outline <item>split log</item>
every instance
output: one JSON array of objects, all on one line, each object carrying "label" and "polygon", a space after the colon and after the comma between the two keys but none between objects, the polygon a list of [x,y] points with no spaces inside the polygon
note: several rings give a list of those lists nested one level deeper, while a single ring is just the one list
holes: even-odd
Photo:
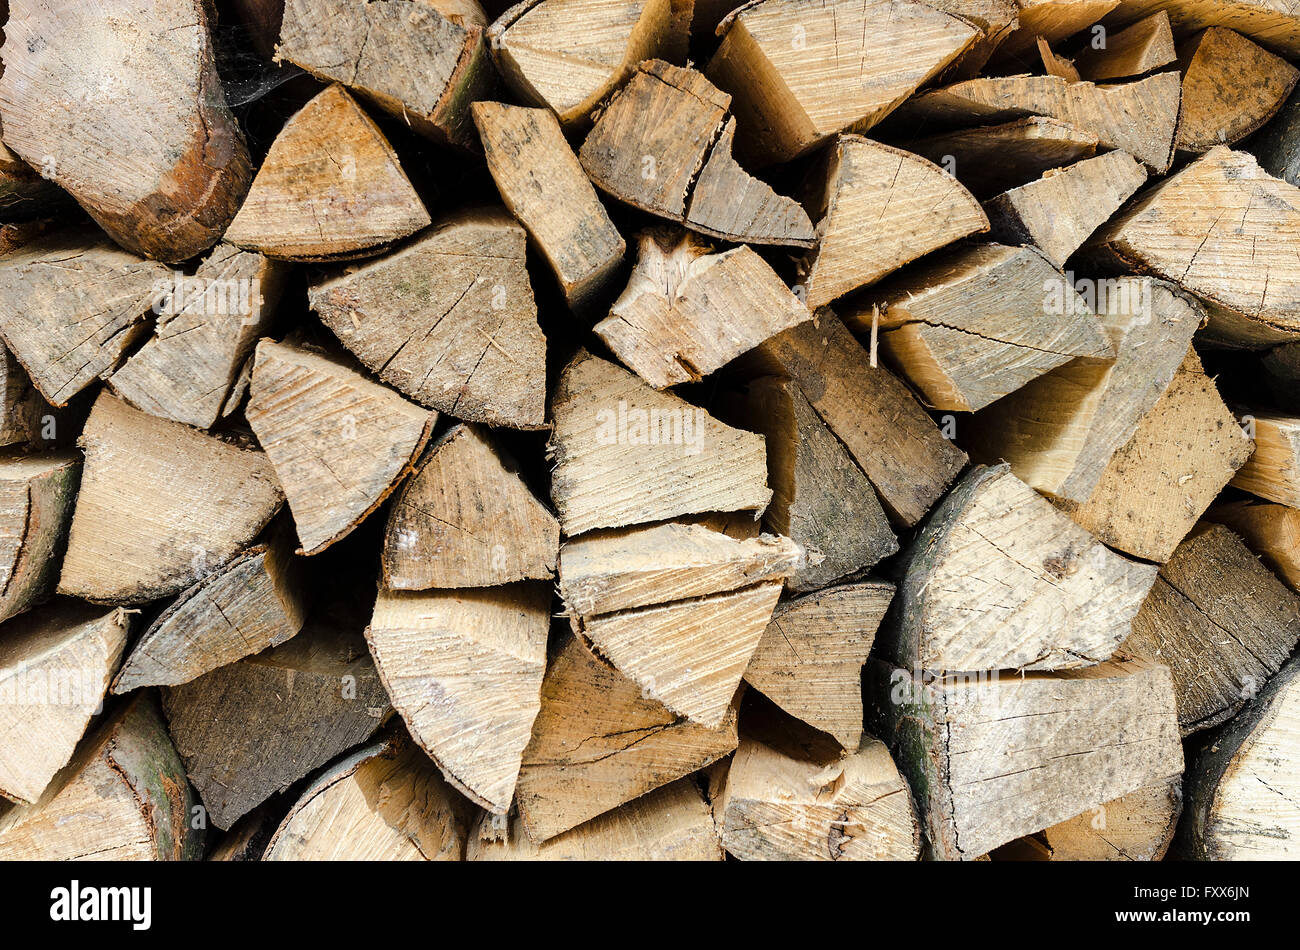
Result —
[{"label": "split log", "polygon": [[379,861],[464,860],[467,804],[442,780],[436,768],[420,750],[407,741],[380,741],[352,753],[321,771],[293,806],[268,843],[263,861]]},{"label": "split log", "polygon": [[977,78],[920,94],[909,101],[895,113],[900,121],[962,124],[1002,122],[1032,114],[1051,117],[1096,135],[1102,148],[1124,150],[1157,173],[1167,172],[1173,160],[1179,110],[1181,82],[1175,73],[1160,73],[1135,82],[1102,87],[1089,82],[1070,83],[1056,76],[1021,76]]},{"label": "split log", "polygon": [[[428,225],[431,220],[383,133],[341,86],[330,85],[290,118],[272,143],[243,204],[223,237],[227,242],[277,259],[318,261],[370,256]],[[414,3],[385,3],[381,7],[418,6]]]},{"label": "split log", "polygon": [[810,0],[763,0],[742,6],[721,24],[722,43],[707,67],[708,78],[733,95],[741,134],[741,155],[763,163],[782,162],[806,153],[828,138],[845,130],[864,131],[880,121],[920,86],[940,72],[982,35],[974,23],[922,4],[896,0],[833,0],[827,4]]},{"label": "split log", "polygon": [[1271,413],[1239,413],[1238,418],[1254,437],[1255,450],[1234,476],[1230,484],[1264,499],[1300,509],[1300,418]]},{"label": "split log", "polygon": [[120,694],[151,685],[180,686],[216,669],[291,640],[303,627],[306,612],[300,568],[293,561],[293,539],[287,524],[281,523],[267,543],[256,544],[185,591],[157,617],[136,643],[113,683],[112,692]]},{"label": "split log", "polygon": [[520,826],[531,841],[539,844],[677,779],[701,769],[735,749],[738,742],[735,706],[717,729],[710,729],[672,715],[659,701],[646,697],[637,685],[592,655],[575,637],[565,637],[551,659],[542,688],[542,704],[520,770],[516,796]]},{"label": "split log", "polygon": [[487,39],[497,68],[512,90],[532,104],[553,110],[564,127],[584,127],[603,100],[624,82],[643,59],[670,58],[669,51],[687,38],[678,32],[690,25],[675,22],[674,0],[523,0],[508,9],[487,31]]},{"label": "split log", "polygon": [[1157,566],[1135,562],[1109,551],[1002,466],[975,468],[935,510],[911,547],[898,595],[897,615],[885,639],[883,655],[906,667],[934,672],[996,670],[1065,670],[1104,662],[1129,635],[1130,625],[1156,578]]},{"label": "split log", "polygon": [[112,373],[143,329],[142,318],[158,298],[159,290],[170,282],[170,272],[162,265],[125,252],[89,229],[72,228],[37,237],[0,259],[0,333],[8,350],[18,359],[43,397],[55,406],[62,406],[99,376]]},{"label": "split log", "polygon": [[992,236],[1008,244],[1035,245],[1057,268],[1063,268],[1070,256],[1146,182],[1147,174],[1142,165],[1124,152],[1115,151],[1063,168],[1051,170],[1037,180],[999,195],[984,204]]},{"label": "split log", "polygon": [[1300,280],[1295,267],[1295,245],[1300,227],[1300,189],[1265,173],[1251,155],[1219,146],[1156,186],[1104,226],[1093,239],[1093,256],[1101,263],[1166,278],[1200,297],[1212,317],[1206,334],[1231,345],[1255,348],[1300,338]]},{"label": "split log", "polygon": [[1095,41],[1087,43],[1074,57],[1074,63],[1082,78],[1094,82],[1138,77],[1176,61],[1177,57],[1169,16],[1165,10],[1161,10],[1111,35],[1104,34],[1099,46]]},{"label": "split log", "polygon": [[386,525],[382,560],[385,587],[404,590],[487,587],[529,579],[549,579],[555,572],[559,542],[559,524],[549,510],[538,500],[482,429],[471,425],[458,425],[439,438],[421,459],[395,499]]},{"label": "split log", "polygon": [[402,250],[310,286],[308,300],[325,325],[380,379],[422,404],[457,417],[485,424],[525,429],[544,429],[546,346],[525,264],[526,233],[503,208],[481,208],[455,213]]},{"label": "split log", "polygon": [[484,37],[488,19],[476,0],[392,0],[382,3],[354,0],[286,0],[276,60],[293,62],[321,80],[345,84],[424,135],[439,141],[470,148],[475,142],[468,109],[469,103],[491,94],[496,81]]},{"label": "split log", "polygon": [[246,813],[373,734],[392,708],[360,635],[324,609],[308,621],[307,629],[281,646],[219,668],[185,684],[163,689],[163,707],[176,748],[214,826],[225,830]]},{"label": "split log", "polygon": [[211,247],[227,228],[249,186],[251,167],[247,147],[226,102],[214,60],[208,6],[198,0],[108,0],[103,4],[65,8],[37,0],[12,0],[2,54],[5,68],[0,78],[0,114],[7,146],[71,194],[115,241],[135,253],[166,261],[183,261]]},{"label": "split log", "polygon": [[130,619],[121,607],[107,611],[65,599],[48,607],[26,614],[0,626],[0,758],[0,796],[26,805],[38,801],[59,770],[69,762],[93,715],[100,709],[109,682],[126,645]]},{"label": "split log", "polygon": [[550,405],[554,428],[548,451],[553,461],[551,494],[564,534],[570,537],[595,528],[615,527],[668,519],[684,514],[752,510],[761,513],[772,496],[766,485],[766,461],[762,436],[724,426],[704,411],[671,394],[658,392],[629,372],[581,350],[562,372]]},{"label": "split log", "polygon": [[449,783],[476,804],[496,814],[505,814],[511,806],[522,756],[539,709],[549,627],[550,589],[544,584],[528,583],[478,590],[412,592],[380,590],[367,638],[382,682],[415,741],[434,761]]},{"label": "split log", "polygon": [[776,609],[744,674],[744,680],[794,717],[832,736],[849,752],[857,751],[863,740],[862,668],[873,645],[877,629],[895,592],[892,583],[871,581],[829,588],[783,602]]},{"label": "split log", "polygon": [[1057,76],[1071,82],[1080,82],[1081,78],[1072,61],[1053,52],[1050,45],[1041,35],[1037,40],[1038,49],[1046,74]]},{"label": "split log", "polygon": [[1182,809],[1183,798],[1181,781],[1175,780],[1154,783],[1093,808],[1074,818],[1044,829],[1039,836],[1050,851],[1051,861],[1162,861],[1171,846]]},{"label": "split log", "polygon": [[490,816],[480,818],[480,828],[470,835],[467,861],[720,861],[724,858],[712,812],[691,779],[680,779],[540,844],[531,843],[516,821],[509,824],[504,839],[489,839],[487,826]]},{"label": "split log", "polygon": [[908,149],[948,171],[979,199],[987,199],[1037,179],[1049,170],[1072,164],[1094,156],[1098,145],[1097,135],[1052,118],[1031,116],[1000,124],[948,131],[910,142]]},{"label": "split log", "polygon": [[997,49],[996,62],[1005,62],[1032,55],[1039,37],[1051,44],[1055,44],[1072,36],[1099,21],[1118,6],[1120,0],[1016,0],[1019,11],[1019,28]]},{"label": "split log", "polygon": [[654,59],[641,64],[626,85],[605,108],[579,150],[579,159],[587,175],[600,189],[633,206],[719,238],[736,242],[812,247],[815,242],[811,221],[796,201],[776,194],[769,186],[746,173],[731,155],[737,122],[727,116],[732,97],[713,86],[701,73]]},{"label": "split log", "polygon": [[713,254],[709,245],[687,232],[655,228],[639,235],[637,261],[628,285],[612,306],[608,317],[595,326],[594,331],[623,363],[657,389],[698,381],[770,337],[812,317],[811,313],[758,254],[745,245]]},{"label": "split log", "polygon": [[86,455],[58,591],[97,603],[136,604],[179,593],[208,573],[225,565],[249,544],[283,504],[283,494],[266,455],[212,438],[189,427],[140,412],[108,393],[100,393],[77,443]]},{"label": "split log", "polygon": [[880,350],[933,408],[950,411],[977,411],[1074,358],[1106,362],[1114,357],[1114,349],[1097,317],[1071,288],[1064,289],[1064,306],[1056,307],[1048,290],[1066,279],[1038,249],[982,243],[904,270],[881,283],[844,309],[843,320],[858,333],[877,333]]},{"label": "split log", "polygon": [[1300,186],[1300,88],[1298,88],[1284,105],[1275,118],[1247,143],[1247,148],[1256,155],[1261,166],[1266,172],[1291,184]]},{"label": "split log", "polygon": [[0,860],[131,860],[154,861],[198,860],[202,852],[201,824],[195,821],[197,801],[152,698],[143,696],[123,705],[80,744],[72,759],[34,804],[17,806],[0,815]]},{"label": "split log", "polygon": [[49,598],[57,584],[60,558],[65,544],[81,470],[81,459],[74,452],[58,452],[50,455],[23,456],[11,453],[0,454],[0,621],[13,617]]},{"label": "split log", "polygon": [[1135,659],[1109,662],[1077,670],[999,676],[995,673],[922,682],[903,671],[874,660],[868,663],[868,725],[890,745],[899,768],[916,792],[929,851],[942,860],[972,860],[1013,839],[1057,823],[1154,782],[1177,776],[1183,767],[1172,682],[1166,667]]},{"label": "split log", "polygon": [[926,0],[926,5],[956,16],[977,27],[981,33],[940,73],[939,81],[964,79],[978,75],[998,47],[1018,28],[1019,12],[1016,0]]},{"label": "split log", "polygon": [[57,433],[58,414],[34,387],[22,366],[4,346],[0,343],[0,446],[50,442]]},{"label": "split log", "polygon": [[1126,277],[1080,285],[1092,296],[1091,308],[1066,278],[1057,280],[1049,309],[1067,311],[1080,305],[1094,309],[1118,356],[1112,363],[1080,358],[1035,379],[981,411],[969,423],[964,442],[974,457],[987,461],[1006,460],[1019,478],[1035,489],[1070,501],[1087,501],[1115,452],[1125,445],[1168,388],[1190,348],[1193,335],[1205,319],[1204,312],[1194,300],[1171,285],[1148,278]]},{"label": "split log", "polygon": [[1225,525],[1242,538],[1254,553],[1279,577],[1294,590],[1300,592],[1300,509],[1252,500],[1213,506],[1206,514],[1206,520]]},{"label": "split log", "polygon": [[714,807],[721,829],[722,844],[729,854],[741,860],[917,860],[920,852],[920,832],[911,793],[883,743],[872,739],[859,751],[847,755],[803,760],[747,737],[740,744],[730,764],[723,790]]},{"label": "split log", "polygon": [[1112,19],[1121,24],[1152,14],[1157,9],[1166,9],[1176,32],[1183,34],[1214,26],[1230,27],[1290,56],[1300,55],[1300,14],[1289,8],[1250,2],[1223,2],[1219,0],[1122,0]]},{"label": "split log", "polygon": [[819,417],[795,381],[769,375],[750,382],[744,406],[744,423],[762,433],[766,441],[769,483],[774,493],[763,519],[768,531],[793,539],[807,554],[786,584],[790,591],[813,590],[868,569],[898,550],[898,544],[870,480]]},{"label": "split log", "polygon": [[1285,60],[1230,29],[1216,27],[1203,31],[1179,47],[1179,61],[1183,76],[1182,105],[1176,146],[1183,151],[1202,153],[1217,145],[1234,144],[1259,129],[1278,112],[1300,78],[1300,71]]},{"label": "split log", "polygon": [[1131,439],[1112,456],[1087,501],[1079,503],[1057,498],[1056,505],[1102,542],[1121,551],[1150,561],[1165,562],[1251,452],[1252,444],[1219,397],[1213,380],[1206,376],[1193,350],[1150,412],[1141,419]]},{"label": "split log", "polygon": [[620,267],[626,247],[551,112],[543,109],[528,109],[495,102],[475,102],[471,111],[485,151],[488,169],[506,206],[527,230],[552,271],[570,307],[586,310]]},{"label": "split log", "polygon": [[154,336],[113,374],[108,383],[114,392],[135,406],[156,415],[207,430],[219,420],[241,370],[249,358],[258,338],[268,329],[285,274],[282,264],[223,243],[201,264],[192,278],[177,274],[169,297],[154,304],[159,315]]},{"label": "split log", "polygon": [[813,174],[815,196],[809,202],[817,222],[818,245],[800,264],[804,301],[814,311],[851,291],[870,284],[924,254],[989,228],[987,217],[973,196],[951,175],[917,155],[857,136],[842,135],[828,148],[820,170]]},{"label": "split log", "polygon": [[388,496],[426,444],[438,414],[414,404],[334,358],[290,345],[264,340],[258,344],[246,416],[284,488],[304,554],[316,554],[348,534]]},{"label": "split log", "polygon": [[967,457],[947,440],[904,385],[885,368],[871,366],[868,354],[833,313],[820,313],[817,324],[804,324],[773,338],[755,350],[755,363],[763,372],[790,377],[825,424],[847,450],[877,490],[887,513],[909,527],[919,521],[962,469]]},{"label": "split log", "polygon": [[1197,527],[1160,569],[1159,579],[1133,623],[1133,632],[1123,647],[1124,652],[1152,659],[1170,667],[1177,699],[1180,726],[1184,735],[1219,724],[1234,715],[1286,661],[1300,637],[1300,599],[1267,570],[1234,533],[1222,525],[1212,524]]}]

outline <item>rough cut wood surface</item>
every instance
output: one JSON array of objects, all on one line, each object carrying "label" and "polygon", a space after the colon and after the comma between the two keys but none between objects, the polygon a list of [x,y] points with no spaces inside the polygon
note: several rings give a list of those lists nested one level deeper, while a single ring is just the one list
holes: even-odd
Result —
[{"label": "rough cut wood surface", "polygon": [[1204,516],[1207,520],[1222,524],[1232,529],[1263,562],[1272,571],[1295,591],[1300,591],[1300,510],[1289,506],[1251,500],[1213,506]]},{"label": "rough cut wood surface", "polygon": [[1137,77],[1174,62],[1177,56],[1169,15],[1165,10],[1161,10],[1123,29],[1108,33],[1103,45],[1095,46],[1089,41],[1074,57],[1074,63],[1082,78],[1094,82]]},{"label": "rough cut wood surface", "polygon": [[995,62],[1017,62],[1034,54],[1036,41],[1040,37],[1054,45],[1100,20],[1116,8],[1120,0],[1015,0],[1019,9],[1018,28],[999,47],[995,55]]},{"label": "rough cut wood surface", "polygon": [[1183,797],[1181,782],[1165,780],[1149,785],[1091,809],[1074,818],[1046,828],[1040,833],[1053,861],[1162,861],[1171,846],[1182,809]]},{"label": "rough cut wood surface", "polygon": [[6,452],[0,454],[0,621],[8,619],[47,599],[54,592],[81,471],[81,459],[74,451],[28,456]]},{"label": "rough cut wood surface", "polygon": [[41,436],[42,431],[48,431],[48,423],[57,417],[51,406],[32,385],[30,377],[4,345],[0,344],[0,444],[5,446],[45,441]]},{"label": "rough cut wood surface", "polygon": [[1254,432],[1255,450],[1229,483],[1262,498],[1300,509],[1300,418],[1272,413],[1238,412],[1238,418]]}]

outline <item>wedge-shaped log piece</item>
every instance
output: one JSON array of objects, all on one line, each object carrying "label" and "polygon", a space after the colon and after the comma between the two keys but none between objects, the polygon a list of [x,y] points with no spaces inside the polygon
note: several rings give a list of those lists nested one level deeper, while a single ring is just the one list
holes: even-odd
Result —
[{"label": "wedge-shaped log piece", "polygon": [[235,119],[226,106],[209,29],[210,7],[198,0],[109,0],[102,4],[66,8],[37,0],[12,0],[3,51],[5,69],[0,81],[0,108],[5,144],[29,163],[48,172],[121,246],[154,259],[182,262],[214,245],[233,217],[247,189],[251,173],[249,154]]},{"label": "wedge-shaped log piece", "polygon": [[1094,82],[1137,77],[1174,62],[1177,56],[1169,15],[1165,10],[1161,10],[1105,37],[1104,42],[1095,46],[1092,37],[1074,57],[1074,63],[1082,78]]},{"label": "wedge-shaped log piece", "polygon": [[0,860],[129,860],[152,861],[200,860],[203,849],[203,834],[193,819],[197,801],[152,697],[142,696],[121,706],[80,744],[71,759],[33,804],[16,806],[0,815]]},{"label": "wedge-shaped log piece", "polygon": [[1133,623],[1133,631],[1122,650],[1145,657],[1170,666],[1178,701],[1180,725],[1184,735],[1219,724],[1230,717],[1285,663],[1300,636],[1300,599],[1267,570],[1232,531],[1219,524],[1204,524],[1195,529],[1160,569],[1160,577]]},{"label": "wedge-shaped log piece", "polygon": [[967,457],[947,439],[904,385],[885,368],[871,366],[869,356],[837,317],[824,311],[815,323],[804,324],[781,334],[756,349],[754,363],[764,371],[792,378],[818,415],[874,485],[887,512],[909,527],[921,519],[963,467]]},{"label": "wedge-shaped log piece", "polygon": [[658,392],[629,372],[581,350],[562,373],[550,405],[554,428],[549,450],[553,460],[551,492],[564,534],[571,536],[599,527],[615,527],[668,519],[683,514],[765,509],[772,495],[766,484],[766,460],[762,436],[721,425],[706,412],[671,394]]},{"label": "wedge-shaped log piece", "polygon": [[586,173],[604,191],[633,206],[729,241],[811,247],[815,241],[811,221],[795,200],[777,195],[770,187],[746,173],[731,155],[736,129],[735,119],[727,119],[731,97],[711,84],[702,74],[655,59],[642,63],[632,77],[603,112],[580,149],[579,158]]},{"label": "wedge-shaped log piece", "polygon": [[840,130],[867,130],[952,61],[982,34],[974,24],[926,5],[899,0],[765,0],[744,6],[723,22],[723,41],[707,67],[708,78],[733,95],[742,135],[741,153],[765,163],[785,161],[807,152]]},{"label": "wedge-shaped log piece", "polygon": [[496,65],[508,85],[532,104],[552,109],[564,127],[580,127],[590,120],[599,103],[623,83],[641,61],[668,55],[673,46],[686,38],[677,35],[682,25],[674,21],[675,0],[523,0],[510,7],[488,28],[487,39]]},{"label": "wedge-shaped log piece", "polygon": [[325,768],[306,789],[278,827],[267,846],[263,861],[380,861],[463,860],[467,833],[467,804],[447,785],[424,753],[409,742],[388,740],[368,745]]},{"label": "wedge-shaped log piece", "polygon": [[1300,508],[1300,418],[1271,413],[1255,412],[1239,413],[1238,418],[1253,435],[1255,446],[1254,452],[1237,472],[1230,484],[1267,500],[1274,501],[1295,508]]},{"label": "wedge-shaped log piece", "polygon": [[469,147],[475,141],[467,106],[492,92],[495,80],[485,41],[487,18],[476,0],[394,0],[378,4],[364,0],[286,0],[275,60],[292,62],[325,82],[341,82],[433,140]]},{"label": "wedge-shaped log piece", "polygon": [[1101,541],[1121,551],[1152,561],[1165,562],[1252,451],[1252,443],[1219,397],[1214,381],[1206,376],[1193,350],[1153,408],[1143,417],[1130,440],[1112,456],[1087,501],[1080,503],[1057,499],[1055,504]]},{"label": "wedge-shaped log piece", "polygon": [[1300,78],[1300,71],[1285,60],[1230,29],[1215,27],[1204,31],[1180,45],[1179,58],[1183,76],[1182,107],[1176,145],[1180,150],[1201,153],[1216,145],[1236,143],[1260,128],[1277,113]]},{"label": "wedge-shaped log piece", "polygon": [[384,501],[426,444],[438,414],[414,404],[348,366],[319,353],[267,340],[258,344],[246,415],[285,489],[303,553],[313,555],[343,537]]},{"label": "wedge-shaped log piece", "polygon": [[908,146],[909,150],[950,171],[969,190],[980,199],[986,199],[1039,178],[1045,172],[1095,156],[1098,143],[1097,135],[1052,118],[1030,116],[1009,122],[966,129],[956,129],[913,141]]},{"label": "wedge-shaped log piece", "polygon": [[0,625],[0,773],[0,796],[27,805],[37,801],[58,771],[68,762],[105,696],[107,685],[125,648],[130,619],[122,608],[106,610],[66,599]]},{"label": "wedge-shaped log piece", "polygon": [[859,751],[839,757],[798,758],[750,738],[744,738],[732,759],[723,790],[714,806],[724,849],[739,860],[916,860],[920,853],[920,831],[910,791],[883,743],[872,739]]},{"label": "wedge-shaped log piece", "polygon": [[225,830],[246,813],[373,734],[392,708],[360,636],[322,610],[301,634],[281,646],[219,668],[192,681],[163,691],[163,704],[171,736],[214,826]]},{"label": "wedge-shaped log piece", "polygon": [[1051,861],[1161,861],[1170,848],[1182,810],[1183,796],[1181,782],[1176,779],[1154,783],[1088,810],[1076,817],[1044,829],[1039,836],[1050,851]]},{"label": "wedge-shaped log piece", "polygon": [[1036,40],[1040,38],[1053,45],[1068,38],[1100,20],[1117,7],[1120,0],[1015,0],[1019,9],[1018,28],[999,48],[995,57],[996,62],[1017,61],[1034,55]]},{"label": "wedge-shaped log piece", "polygon": [[811,318],[811,313],[758,254],[746,245],[713,254],[709,245],[689,233],[657,228],[643,233],[638,239],[638,259],[627,288],[613,304],[609,316],[593,329],[619,359],[657,389],[699,380],[770,337]]},{"label": "wedge-shaped log piece", "polygon": [[738,742],[735,707],[715,730],[673,716],[660,702],[646,696],[640,687],[597,658],[575,637],[565,637],[552,657],[542,687],[542,705],[520,768],[517,796],[518,818],[524,832],[534,843],[544,842],[593,818],[704,767],[735,749]]},{"label": "wedge-shaped log piece", "polygon": [[1225,525],[1242,538],[1254,553],[1293,590],[1300,591],[1300,509],[1278,504],[1255,501],[1242,501],[1212,507],[1205,515],[1206,520]]},{"label": "wedge-shaped log piece", "polygon": [[[1193,334],[1205,320],[1204,310],[1189,296],[1170,284],[1149,278],[1126,277],[1083,285],[1117,354],[1113,362],[1079,358],[1035,379],[981,411],[969,423],[964,442],[975,457],[985,461],[1006,460],[1019,478],[1035,489],[1070,501],[1087,501],[1113,455],[1132,438],[1140,422],[1170,386],[1190,347]],[[1059,278],[1049,291],[1044,306],[1058,313],[1089,306],[1067,279]]]},{"label": "wedge-shaped log piece", "polygon": [[1300,14],[1285,5],[1247,0],[1236,2],[1217,0],[1123,0],[1113,16],[1117,22],[1125,23],[1163,9],[1167,11],[1176,32],[1183,34],[1214,26],[1226,26],[1243,33],[1272,48],[1292,56],[1300,55]]},{"label": "wedge-shaped log piece", "polygon": [[1232,345],[1256,348],[1300,338],[1300,269],[1296,266],[1295,247],[1300,231],[1300,189],[1265,173],[1250,154],[1217,146],[1173,176],[1153,187],[1093,236],[1093,254],[1101,262],[1170,279],[1203,300],[1212,316],[1207,334]]},{"label": "wedge-shaped log piece", "polygon": [[1154,582],[1157,566],[1134,562],[1108,550],[1002,466],[975,468],[943,501],[914,542],[900,587],[897,619],[884,653],[902,665],[927,671],[1034,670],[1070,669],[1106,661],[1130,633],[1130,624]]},{"label": "wedge-shaped log piece", "polygon": [[140,321],[170,277],[163,265],[138,258],[87,229],[67,229],[34,238],[0,260],[0,335],[11,353],[18,359],[41,394],[53,405],[62,406],[99,376],[114,370],[143,327]]},{"label": "wedge-shaped log piece", "polygon": [[437,440],[416,466],[413,476],[400,490],[390,512],[385,533],[383,555],[384,584],[389,588],[411,590],[494,586],[527,579],[547,579],[554,576],[559,545],[559,524],[546,506],[538,500],[481,427],[459,424]]},{"label": "wedge-shaped log piece", "polygon": [[539,709],[551,603],[549,586],[535,582],[504,587],[474,590],[413,592],[381,590],[367,636],[381,679],[416,742],[435,761],[448,781],[475,803],[495,814],[505,814],[511,806],[522,756]]},{"label": "wedge-shaped log piece", "polygon": [[844,322],[861,333],[877,332],[880,349],[922,395],[927,404],[940,410],[969,411],[981,409],[1047,372],[1076,358],[1108,361],[1115,353],[1099,322],[1083,299],[1067,288],[1063,306],[1055,306],[1055,295],[1047,292],[1066,279],[1036,248],[998,245],[976,245],[903,271],[885,281],[844,309]]},{"label": "wedge-shaped log piece", "polygon": [[285,499],[270,463],[263,453],[238,447],[182,425],[146,414],[103,391],[96,401],[78,441],[86,457],[58,588],[59,592],[102,603],[137,604],[178,593],[209,572],[222,567],[247,546],[276,513]]},{"label": "wedge-shaped log piece", "polygon": [[832,736],[849,752],[858,750],[863,738],[862,669],[895,589],[887,582],[868,581],[829,588],[783,602],[777,607],[743,676],[746,681],[791,715]]},{"label": "wedge-shaped log piece", "polygon": [[1184,768],[1172,684],[1168,668],[1142,660],[1115,660],[1078,670],[1007,675],[958,676],[924,682],[904,671],[872,659],[867,665],[868,727],[884,738],[917,796],[929,852],[943,860],[972,860],[1009,841],[1065,820],[1159,780],[1174,777]]},{"label": "wedge-shaped log piece", "polygon": [[[4,346],[0,343],[0,445],[6,446],[27,443],[48,441],[41,435],[57,434],[57,415],[49,404],[34,387],[22,366]],[[50,429],[49,422],[56,422],[54,429]]]},{"label": "wedge-shaped log piece", "polygon": [[1017,0],[927,0],[926,5],[956,16],[976,26],[981,33],[942,72],[942,78],[953,80],[967,78],[978,75],[997,48],[1017,30],[1019,21],[1019,8]]},{"label": "wedge-shaped log piece", "polygon": [[113,683],[113,693],[126,693],[137,688],[154,685],[178,686],[220,667],[288,641],[302,629],[305,618],[304,593],[299,569],[293,562],[292,534],[282,524],[267,543],[255,545],[187,590],[159,615],[136,643]]},{"label": "wedge-shaped log piece", "polygon": [[0,621],[14,616],[50,597],[58,580],[59,563],[74,505],[81,468],[80,458],[74,452],[59,452],[45,456],[29,456],[0,452]]},{"label": "wedge-shaped log piece", "polygon": [[984,204],[993,236],[1007,243],[1034,245],[1058,268],[1064,267],[1070,257],[1098,227],[1105,223],[1146,180],[1147,174],[1143,166],[1124,152],[1116,151],[1048,172],[1040,179],[999,195]]},{"label": "wedge-shaped log piece", "polygon": [[525,265],[526,232],[501,208],[481,208],[456,213],[404,249],[311,286],[308,301],[328,328],[380,378],[422,404],[457,417],[491,425],[527,429],[544,429],[546,342],[537,321],[536,305]]},{"label": "wedge-shaped log piece", "polygon": [[1072,83],[1055,76],[1018,76],[977,78],[917,95],[898,111],[899,120],[959,124],[1002,122],[1032,114],[1052,117],[1097,135],[1101,147],[1124,150],[1157,173],[1167,172],[1173,160],[1175,136],[1178,122],[1181,82],[1175,73],[1160,73],[1136,82],[1109,86],[1084,82]]},{"label": "wedge-shaped log piece", "polygon": [[817,195],[809,206],[814,208],[819,244],[801,263],[805,302],[814,310],[858,288],[873,283],[916,258],[965,237],[988,229],[988,219],[973,196],[951,175],[917,155],[857,136],[842,135],[828,148],[822,169],[815,173]]},{"label": "wedge-shaped log piece", "polygon": [[505,205],[528,231],[551,270],[571,308],[587,309],[621,265],[626,247],[552,113],[544,109],[529,109],[496,102],[475,102],[471,111],[486,155],[487,165]]},{"label": "wedge-shaped log piece", "polygon": [[786,586],[794,591],[815,589],[870,567],[899,549],[896,539],[869,479],[816,413],[795,381],[768,375],[750,382],[744,407],[744,423],[764,434],[768,453],[768,478],[774,494],[763,519],[767,530],[789,537],[807,552]]},{"label": "wedge-shaped log piece", "polygon": [[285,274],[282,264],[222,243],[199,267],[193,277],[175,274],[169,292],[154,304],[158,318],[154,336],[119,368],[108,381],[114,391],[133,405],[155,415],[204,429],[212,427],[218,420],[258,339],[269,326]]},{"label": "wedge-shaped log piece", "polygon": [[[385,136],[341,86],[332,84],[288,120],[272,144],[244,202],[223,238],[229,243],[279,259],[313,261],[368,256],[428,225],[431,220]],[[413,3],[381,4],[382,7],[417,6]]]}]

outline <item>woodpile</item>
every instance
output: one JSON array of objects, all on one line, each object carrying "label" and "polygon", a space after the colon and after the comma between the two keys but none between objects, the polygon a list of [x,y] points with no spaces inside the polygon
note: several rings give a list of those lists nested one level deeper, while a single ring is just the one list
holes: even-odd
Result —
[{"label": "woodpile", "polygon": [[0,859],[307,860],[1219,860],[1300,857],[1300,15],[1289,4],[1180,0],[470,0],[104,0],[86,5],[9,0],[0,77]]}]

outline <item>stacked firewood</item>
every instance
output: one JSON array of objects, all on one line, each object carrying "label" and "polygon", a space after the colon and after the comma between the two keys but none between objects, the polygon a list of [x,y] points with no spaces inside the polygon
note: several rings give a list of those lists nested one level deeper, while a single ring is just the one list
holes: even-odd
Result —
[{"label": "stacked firewood", "polygon": [[0,859],[1118,859],[1287,857],[1300,850],[1300,215],[1300,10],[1229,0],[544,0],[480,7],[475,0],[9,0],[0,61]]}]

